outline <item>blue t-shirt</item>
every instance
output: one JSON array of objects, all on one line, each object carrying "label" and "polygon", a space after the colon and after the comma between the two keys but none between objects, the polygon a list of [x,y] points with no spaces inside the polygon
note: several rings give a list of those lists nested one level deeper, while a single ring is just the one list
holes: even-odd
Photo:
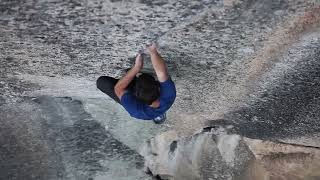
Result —
[{"label": "blue t-shirt", "polygon": [[137,99],[132,93],[132,92],[127,91],[121,98],[121,103],[123,107],[127,110],[130,115],[131,116],[138,119],[149,120],[151,120],[163,115],[172,105],[173,104],[176,97],[176,90],[175,86],[173,82],[170,78],[164,82],[160,83],[160,96],[159,98],[160,102],[160,106],[157,108],[150,107],[149,105],[145,104]]}]

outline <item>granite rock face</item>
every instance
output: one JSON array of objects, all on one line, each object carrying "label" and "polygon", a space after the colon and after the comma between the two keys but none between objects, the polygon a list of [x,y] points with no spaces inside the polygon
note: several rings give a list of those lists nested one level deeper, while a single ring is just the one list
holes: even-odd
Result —
[{"label": "granite rock face", "polygon": [[[267,179],[317,179],[320,139],[320,101],[320,5],[318,0],[255,0],[204,0],[192,1],[172,0],[130,0],[126,1],[108,0],[0,0],[0,68],[1,156],[1,179],[152,179],[143,172],[143,158],[138,152],[144,142],[150,140],[141,152],[146,158],[145,169],[162,178],[188,179]],[[169,121],[160,126],[144,121],[134,121],[122,108],[96,89],[95,81],[101,74],[118,78],[132,65],[135,54],[148,41],[157,41],[161,53],[169,65],[169,72],[177,87],[177,100],[167,115]],[[150,63],[147,57],[145,70],[150,70]],[[284,166],[287,171],[277,171],[276,167]]]},{"label": "granite rock face", "polygon": [[1,117],[1,136],[0,141],[2,145],[0,149],[1,155],[1,168],[0,179],[89,179],[93,177],[97,179],[101,178],[108,179],[126,179],[129,177],[134,179],[149,178],[143,172],[143,157],[134,150],[121,142],[117,139],[98,122],[92,118],[90,114],[86,113],[81,102],[68,97],[60,98],[55,98],[44,96],[26,100],[15,107],[6,106],[1,108],[1,112],[4,116]]},{"label": "granite rock face", "polygon": [[152,139],[141,149],[141,153],[145,158],[145,163],[146,171],[161,179],[177,179],[192,180],[209,179],[224,180],[228,179],[237,180],[265,180],[269,179],[274,180],[280,179],[285,180],[311,180],[320,178],[320,165],[319,161],[320,157],[320,149],[274,142],[247,138],[233,133],[232,128],[214,127],[208,127],[188,138],[178,138],[177,134],[173,131],[166,132]]},{"label": "granite rock face", "polygon": [[173,132],[168,132],[158,136],[153,139],[142,149],[141,153],[145,158],[145,165],[154,176],[158,176],[162,179],[184,179],[188,180],[209,179],[232,179],[236,177],[241,177],[253,156],[239,135],[229,134],[222,132],[218,135],[208,132],[201,132],[189,138],[182,139],[178,139]]}]

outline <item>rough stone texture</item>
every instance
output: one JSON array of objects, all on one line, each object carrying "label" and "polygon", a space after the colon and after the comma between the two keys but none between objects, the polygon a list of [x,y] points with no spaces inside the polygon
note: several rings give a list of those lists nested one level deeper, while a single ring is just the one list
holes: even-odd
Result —
[{"label": "rough stone texture", "polygon": [[[189,42],[195,42],[192,47],[185,47],[190,52],[195,51],[190,59],[186,58],[189,62],[185,64],[185,68],[181,65],[178,69],[184,69],[187,71],[184,75],[189,78],[184,78],[183,83],[179,86],[182,98],[189,94],[188,98],[178,99],[178,105],[176,112],[183,111],[187,111],[197,117],[202,117],[202,119],[207,119],[228,118],[224,116],[229,112],[250,107],[260,108],[253,103],[268,101],[273,97],[267,97],[262,93],[272,89],[279,90],[278,86],[282,86],[283,89],[289,89],[286,87],[294,82],[293,86],[306,86],[292,77],[289,83],[285,84],[286,73],[295,73],[296,75],[299,67],[302,74],[306,74],[303,76],[319,76],[317,73],[317,66],[319,34],[319,9],[313,9],[308,12],[303,12],[293,15],[280,17],[276,15],[279,11],[284,13],[289,10],[288,6],[295,7],[288,2],[281,1],[281,4],[285,3],[284,7],[271,3],[256,2],[248,5],[248,9],[239,7],[239,11],[232,11],[224,16],[219,16],[223,21],[221,29],[216,30],[217,26],[215,16],[205,15],[198,23],[204,23],[197,26],[202,30],[197,30],[194,24],[188,28],[182,30],[187,30],[187,34],[183,34],[181,30],[175,34],[182,36],[165,39],[168,44],[174,44],[168,40],[178,40],[182,38],[186,39],[190,36]],[[296,64],[297,60],[301,62],[307,61],[312,67],[314,65],[313,69],[303,69]],[[274,99],[283,98],[289,98],[286,93],[294,96],[294,92],[288,90],[282,94],[279,93],[274,95]],[[317,89],[319,83],[317,78],[310,77],[309,81],[314,81],[315,84],[307,84]],[[309,97],[317,99],[318,93],[314,94]],[[237,117],[229,117],[234,121],[238,122]],[[305,37],[304,41],[300,42],[301,36]],[[183,45],[177,45],[179,50]],[[192,71],[189,71],[189,66],[192,66]],[[235,14],[233,18],[227,16]],[[296,101],[302,101],[309,102],[301,99]],[[295,44],[301,42],[300,46]],[[215,32],[210,30],[215,28]],[[286,58],[286,54],[291,55]],[[193,62],[198,63],[193,66]],[[290,61],[291,58],[296,60]],[[279,67],[282,63],[283,67]],[[189,126],[197,126],[193,124]]]},{"label": "rough stone texture", "polygon": [[211,128],[207,127],[201,132],[194,135],[188,138],[178,138],[176,133],[172,131],[159,135],[152,139],[142,148],[141,153],[145,158],[145,169],[155,176],[165,179],[182,179],[186,180],[209,179],[223,180],[227,179],[238,180],[276,180],[280,179],[285,180],[307,180],[320,179],[320,150],[316,148],[285,144],[242,137],[236,134],[232,134],[230,129],[225,129],[221,127]]},{"label": "rough stone texture", "polygon": [[[265,139],[300,138],[304,136],[319,137],[320,128],[318,122],[320,116],[319,112],[320,63],[320,53],[319,49],[320,41],[320,33],[311,33],[302,37],[299,43],[295,44],[286,52],[281,57],[281,61],[275,64],[272,70],[261,77],[259,82],[255,83],[254,90],[251,95],[253,100],[246,107],[242,107],[235,111],[231,112],[224,117],[227,119],[232,119],[241,133],[249,137]],[[319,140],[309,145],[320,146]]]},{"label": "rough stone texture", "polygon": [[318,148],[313,148],[300,146],[296,146],[285,144],[279,144],[268,141],[264,141],[252,139],[244,138],[244,140],[257,159],[253,162],[252,162],[245,174],[247,179],[259,177],[259,179],[304,179],[311,180],[320,178],[320,165],[319,160],[320,156],[320,152]]},{"label": "rough stone texture", "polygon": [[229,134],[220,130],[219,134],[208,132],[203,132],[186,139],[178,139],[176,134],[173,132],[168,132],[155,137],[141,150],[141,154],[145,157],[145,165],[152,174],[159,176],[163,179],[183,179],[187,180],[214,179],[230,179],[242,176],[249,161],[253,156],[239,135]]},{"label": "rough stone texture", "polygon": [[148,176],[143,173],[143,157],[139,155],[136,151],[130,148],[118,140],[98,122],[93,119],[90,114],[85,112],[81,102],[68,97],[62,98],[42,97],[27,100],[15,107],[2,107],[0,113],[5,116],[1,116],[1,134],[0,143],[2,144],[0,149],[1,155],[1,167],[0,179],[74,179],[85,180],[94,178],[97,179],[126,179],[129,177],[133,179],[148,179]]},{"label": "rough stone texture", "polygon": [[[135,163],[135,158],[142,158],[136,152],[144,141],[165,130],[175,130],[178,139],[192,135],[205,126],[214,127],[218,126],[231,127],[234,136],[267,140],[301,146],[320,147],[319,101],[320,93],[320,53],[320,9],[318,0],[255,0],[205,0],[193,1],[171,0],[131,0],[127,1],[105,0],[0,0],[0,105],[2,130],[11,137],[2,139],[1,150],[12,155],[4,157],[10,170],[1,172],[1,177],[11,176],[16,179],[45,179],[52,178],[69,179],[90,178],[129,179],[150,178],[140,172],[140,167],[135,168],[127,174],[118,171],[119,166],[127,167]],[[146,41],[157,41],[162,55],[168,62],[170,73],[177,86],[177,100],[168,114],[168,120],[166,124],[159,126],[143,121],[135,121],[126,114],[121,107],[113,102],[95,88],[95,79],[102,75],[120,77],[128,67],[132,66],[134,56]],[[196,178],[215,179],[211,165],[215,166],[217,171],[227,166],[230,171],[219,174],[231,177],[237,172],[228,163],[232,162],[234,154],[224,153],[220,148],[237,147],[235,142],[221,135],[225,142],[233,142],[228,145],[208,138],[208,132],[189,140],[177,141],[176,146],[183,142],[186,148],[199,141],[203,146],[196,147],[204,151],[180,149],[188,154],[200,154],[207,158],[218,153],[221,161],[206,163],[204,159],[196,159],[204,172],[195,172]],[[118,149],[103,139],[109,138],[132,152],[129,162],[123,162],[121,152],[111,161],[108,154]],[[88,137],[97,137],[92,146],[94,154],[84,154],[85,147],[75,145],[73,141],[82,142],[84,138],[79,131],[86,131]],[[65,129],[74,139],[69,139],[57,133]],[[66,142],[52,140],[53,134],[57,134]],[[253,163],[252,167],[264,173],[262,166],[257,166]],[[183,166],[177,173],[191,168]],[[99,149],[108,146],[113,148],[106,148],[108,152]],[[54,154],[56,148],[64,152]],[[65,117],[70,124],[63,124]],[[49,123],[39,125],[42,120]],[[54,120],[63,123],[57,125]],[[94,128],[93,132],[87,130]],[[72,154],[73,149],[77,155]]]}]

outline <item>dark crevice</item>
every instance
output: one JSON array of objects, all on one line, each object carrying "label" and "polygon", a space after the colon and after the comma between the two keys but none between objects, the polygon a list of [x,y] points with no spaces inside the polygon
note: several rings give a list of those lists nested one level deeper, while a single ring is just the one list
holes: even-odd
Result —
[{"label": "dark crevice", "polygon": [[177,141],[173,141],[170,145],[170,153],[173,153],[176,149],[178,144]]}]

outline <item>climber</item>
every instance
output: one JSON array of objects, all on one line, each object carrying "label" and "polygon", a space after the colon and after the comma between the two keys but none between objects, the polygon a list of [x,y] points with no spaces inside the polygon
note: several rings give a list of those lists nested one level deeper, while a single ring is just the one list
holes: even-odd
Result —
[{"label": "climber", "polygon": [[134,66],[119,80],[106,76],[99,77],[97,81],[97,88],[109,96],[124,107],[132,117],[145,120],[153,120],[157,124],[163,123],[166,119],[166,112],[172,105],[176,96],[176,91],[174,83],[169,76],[167,71],[167,67],[165,62],[158,52],[155,43],[150,44],[152,45],[147,45],[146,47],[150,54],[152,64],[157,76],[158,82],[152,75],[145,73],[139,73],[143,66],[143,53],[139,53],[136,58]]}]

